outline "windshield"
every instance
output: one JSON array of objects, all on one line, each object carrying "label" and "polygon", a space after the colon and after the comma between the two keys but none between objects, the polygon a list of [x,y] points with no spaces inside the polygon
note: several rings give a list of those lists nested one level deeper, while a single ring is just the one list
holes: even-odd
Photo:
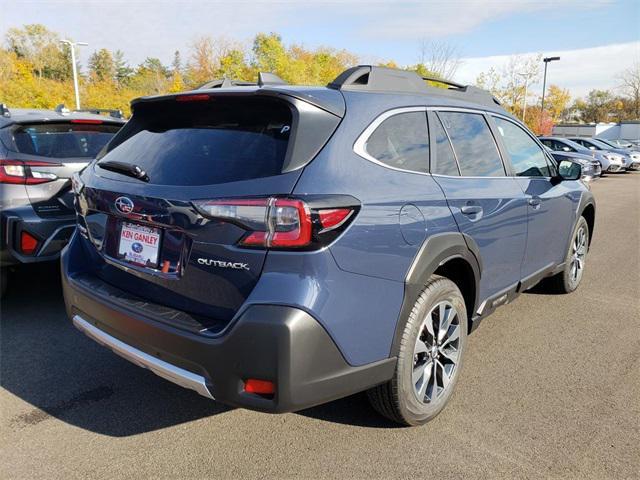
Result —
[{"label": "windshield", "polygon": [[613,141],[605,139],[599,139],[599,138],[595,140],[597,140],[611,146],[611,147],[618,148],[627,148],[632,146],[632,144],[631,143],[619,140],[617,141]]},{"label": "windshield", "polygon": [[572,140],[568,139],[562,139],[562,143],[563,143],[577,151],[588,151],[590,150],[586,147]]},{"label": "windshield", "polygon": [[612,146],[607,144],[602,141],[595,139],[591,139],[588,141],[598,148],[602,150],[610,150],[613,148]]}]

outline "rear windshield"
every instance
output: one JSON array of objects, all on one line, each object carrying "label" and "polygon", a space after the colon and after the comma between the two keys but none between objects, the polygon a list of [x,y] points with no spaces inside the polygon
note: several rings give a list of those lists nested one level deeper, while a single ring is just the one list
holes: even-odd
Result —
[{"label": "rear windshield", "polygon": [[290,107],[279,100],[260,98],[232,98],[216,97],[206,101],[178,102],[171,100],[139,105],[127,128],[118,136],[98,163],[115,161],[136,165],[146,172],[150,183],[181,186],[217,184],[277,175],[282,173],[291,131],[292,115]]},{"label": "rear windshield", "polygon": [[39,124],[20,125],[13,130],[8,146],[10,150],[20,153],[52,158],[95,158],[99,152],[120,128],[120,125],[100,124],[43,123]]}]

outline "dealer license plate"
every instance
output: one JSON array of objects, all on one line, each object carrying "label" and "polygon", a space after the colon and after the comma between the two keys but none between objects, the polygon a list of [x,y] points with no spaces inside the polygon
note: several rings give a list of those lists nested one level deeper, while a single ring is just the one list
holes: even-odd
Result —
[{"label": "dealer license plate", "polygon": [[157,267],[158,263],[159,248],[161,236],[161,231],[157,228],[125,222],[122,225],[118,252],[120,257],[129,262],[139,265],[151,267]]}]

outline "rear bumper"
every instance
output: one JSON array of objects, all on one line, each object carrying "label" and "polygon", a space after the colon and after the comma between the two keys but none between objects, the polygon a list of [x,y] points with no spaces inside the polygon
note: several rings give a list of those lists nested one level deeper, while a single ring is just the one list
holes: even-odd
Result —
[{"label": "rear bumper", "polygon": [[[37,215],[30,205],[4,210],[0,215],[2,238],[0,242],[0,266],[6,266],[24,263],[31,263],[55,260],[59,258],[61,250],[68,242],[75,228],[75,217],[67,215],[62,217],[55,217],[43,218]],[[27,232],[38,240],[37,248],[34,254],[30,255],[23,254],[20,249],[20,238],[23,231]]]},{"label": "rear bumper", "polygon": [[[298,410],[346,396],[387,381],[392,377],[397,359],[391,358],[358,367],[350,366],[322,326],[308,313],[292,307],[276,305],[254,305],[247,308],[224,334],[216,338],[206,337],[161,323],[140,312],[117,305],[101,294],[86,288],[68,271],[69,248],[63,252],[61,264],[64,296],[68,314],[73,319],[74,325],[90,337],[136,364],[147,368],[166,379],[226,404],[255,410],[278,413]],[[275,394],[272,398],[244,392],[244,381],[250,378],[271,381],[277,386]]]}]

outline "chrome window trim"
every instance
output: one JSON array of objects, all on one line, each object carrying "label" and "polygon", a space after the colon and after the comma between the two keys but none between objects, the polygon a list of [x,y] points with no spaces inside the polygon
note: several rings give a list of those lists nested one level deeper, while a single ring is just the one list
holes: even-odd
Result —
[{"label": "chrome window trim", "polygon": [[[395,167],[382,162],[369,154],[366,150],[366,145],[369,138],[378,127],[387,119],[394,116],[406,113],[425,112],[425,123],[427,123],[426,115],[427,107],[423,106],[405,107],[395,108],[384,112],[374,119],[357,138],[353,146],[353,151],[359,156],[371,162],[391,170],[420,175],[430,175],[430,172],[423,172]],[[429,138],[427,129],[427,140]]]}]

